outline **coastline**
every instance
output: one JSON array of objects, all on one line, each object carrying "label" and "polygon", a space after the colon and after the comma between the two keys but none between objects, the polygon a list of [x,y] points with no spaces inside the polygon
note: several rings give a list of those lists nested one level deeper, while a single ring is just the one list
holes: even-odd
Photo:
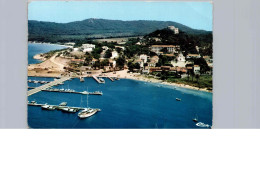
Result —
[{"label": "coastline", "polygon": [[[66,74],[64,69],[62,68],[68,65],[68,60],[66,59],[56,58],[56,54],[52,56],[52,57],[48,59],[44,58],[44,53],[40,53],[35,55],[32,58],[42,61],[41,63],[37,64],[30,64],[28,67],[28,71],[27,75],[33,77],[59,77],[63,74]],[[140,75],[139,73],[127,73],[127,69],[119,71],[118,71],[114,74],[113,72],[107,73],[102,73],[102,69],[100,69],[100,74],[95,74],[96,76],[105,77],[116,77],[124,79],[131,79],[135,80],[140,81],[155,83],[159,83],[164,85],[180,87],[195,90],[213,93],[213,90],[209,90],[206,88],[200,88],[184,84],[174,83],[169,82],[160,80],[155,78],[148,78],[144,75]],[[91,77],[93,76],[88,74],[84,74],[80,76],[74,76],[77,77]],[[64,45],[49,43],[34,43],[30,42],[30,43],[35,44],[50,44],[64,46]],[[52,70],[52,72],[47,72],[47,70]],[[64,47],[68,47],[70,46],[66,46]]]}]

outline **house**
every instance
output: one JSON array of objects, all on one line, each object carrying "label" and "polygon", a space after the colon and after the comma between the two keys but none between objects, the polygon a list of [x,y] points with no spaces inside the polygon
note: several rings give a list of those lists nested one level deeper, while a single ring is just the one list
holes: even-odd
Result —
[{"label": "house", "polygon": [[159,54],[162,49],[165,48],[167,49],[167,52],[172,53],[178,52],[177,51],[180,47],[177,45],[152,45],[150,48],[150,50],[156,53],[157,54]]},{"label": "house", "polygon": [[149,63],[148,61],[148,66],[151,67],[155,67],[156,65],[157,62],[158,64],[159,58],[158,56],[154,56],[152,57],[151,58]]},{"label": "house", "polygon": [[144,63],[146,63],[148,59],[148,56],[145,54],[141,54],[139,58],[141,59],[139,60],[143,60]]},{"label": "house", "polygon": [[106,50],[110,49],[106,46],[102,46],[102,49],[106,51]]},{"label": "house", "polygon": [[112,59],[120,57],[119,56],[118,52],[116,51],[112,51],[112,56],[110,58]]},{"label": "house", "polygon": [[161,67],[150,67],[149,69],[150,73],[155,72],[161,72],[161,70],[162,72]]},{"label": "house", "polygon": [[141,69],[142,68],[144,67],[144,61],[140,59],[139,59],[135,61],[134,62],[139,64]]},{"label": "house", "polygon": [[93,44],[82,44],[83,52],[92,52],[95,47],[95,45]]},{"label": "house", "polygon": [[171,60],[171,64],[175,67],[185,67],[186,65],[186,60],[182,53],[180,53],[176,58],[176,60],[172,61]]},{"label": "house", "polygon": [[174,27],[176,26],[168,26],[167,28],[173,31],[175,35],[176,34],[179,34],[179,29],[177,28]]},{"label": "house", "polygon": [[193,67],[193,71],[195,75],[198,74],[199,76],[200,72],[200,66],[198,65],[194,65]]},{"label": "house", "polygon": [[104,70],[103,68],[104,72],[108,72],[111,71],[111,67],[109,66],[104,66]]},{"label": "house", "polygon": [[188,54],[186,58],[200,58],[201,57],[200,54]]}]

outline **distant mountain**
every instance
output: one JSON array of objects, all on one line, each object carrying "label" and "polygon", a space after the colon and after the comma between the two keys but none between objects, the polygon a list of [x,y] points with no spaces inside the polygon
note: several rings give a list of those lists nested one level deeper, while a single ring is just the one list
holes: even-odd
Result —
[{"label": "distant mountain", "polygon": [[212,33],[209,31],[199,30],[193,29],[187,26],[183,25],[179,23],[168,21],[149,21],[145,20],[131,21],[113,20],[101,19],[94,19],[92,18],[81,21],[77,21],[68,23],[60,23],[48,22],[29,20],[28,23],[29,40],[44,41],[50,39],[58,41],[69,41],[74,39],[91,38],[116,37],[131,36],[144,35],[152,32],[156,30],[165,28],[172,25],[176,27],[181,31],[185,32],[188,34],[203,34]]}]

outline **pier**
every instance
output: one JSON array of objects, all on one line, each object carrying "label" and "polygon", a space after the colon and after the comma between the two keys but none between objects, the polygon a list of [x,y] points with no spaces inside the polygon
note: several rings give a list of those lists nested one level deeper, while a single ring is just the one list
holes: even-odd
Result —
[{"label": "pier", "polygon": [[97,77],[98,76],[92,76],[94,80],[98,82],[99,84],[104,83],[100,81]]},{"label": "pier", "polygon": [[[85,91],[81,92],[69,89],[62,89],[52,88],[48,88],[41,91],[51,92],[54,92],[67,93],[79,94],[88,95],[103,95],[102,91],[97,91],[91,92]],[[28,89],[33,89],[37,87],[35,87],[28,87]]]},{"label": "pier", "polygon": [[41,91],[56,85],[62,84],[63,82],[68,80],[72,78],[68,77],[64,77],[59,79],[58,79],[48,83],[44,85],[42,85],[36,88],[32,89],[27,92],[27,96],[30,96]]},{"label": "pier", "polygon": [[29,83],[38,83],[43,84],[50,83],[52,81],[48,81],[34,80],[28,80]]},{"label": "pier", "polygon": [[[69,108],[76,109],[77,111],[85,109],[87,107],[75,107],[64,105],[51,105],[47,104],[48,105],[54,107],[55,109],[60,110],[64,108]],[[46,105],[46,104],[39,104],[35,102],[28,102],[28,105],[31,106],[36,106],[40,107]],[[101,111],[101,109],[97,108],[91,108],[98,111]]]},{"label": "pier", "polygon": [[111,77],[107,77],[113,82],[114,82],[114,79]]}]

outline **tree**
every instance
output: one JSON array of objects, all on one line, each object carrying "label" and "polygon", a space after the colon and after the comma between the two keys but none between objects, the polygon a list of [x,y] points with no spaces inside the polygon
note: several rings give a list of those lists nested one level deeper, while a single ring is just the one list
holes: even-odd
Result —
[{"label": "tree", "polygon": [[122,56],[120,56],[116,61],[117,66],[121,69],[123,68],[126,61],[124,57]]},{"label": "tree", "polygon": [[104,58],[110,58],[112,56],[112,52],[109,48],[105,53]]}]

